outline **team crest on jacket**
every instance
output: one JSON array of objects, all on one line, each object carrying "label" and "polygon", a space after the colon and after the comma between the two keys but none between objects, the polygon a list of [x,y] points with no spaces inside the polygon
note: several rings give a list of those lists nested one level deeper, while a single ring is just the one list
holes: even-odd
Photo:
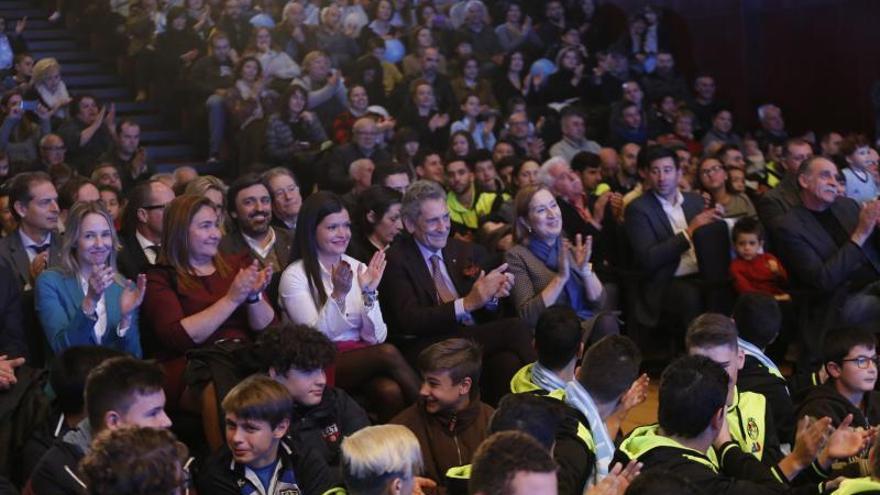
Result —
[{"label": "team crest on jacket", "polygon": [[339,429],[336,423],[332,423],[322,429],[322,435],[325,441],[329,443],[335,443],[339,441],[340,433]]},{"label": "team crest on jacket", "polygon": [[746,428],[747,433],[752,440],[758,440],[760,432],[758,425],[755,419],[750,417],[748,420]]}]

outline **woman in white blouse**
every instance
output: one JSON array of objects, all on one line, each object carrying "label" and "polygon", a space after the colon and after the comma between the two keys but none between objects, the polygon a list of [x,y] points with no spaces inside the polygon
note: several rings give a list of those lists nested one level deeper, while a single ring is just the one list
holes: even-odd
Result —
[{"label": "woman in white blouse", "polygon": [[381,421],[387,421],[418,397],[419,379],[394,345],[386,343],[387,327],[382,317],[376,291],[385,268],[384,251],[376,252],[368,266],[345,254],[351,239],[351,222],[349,214],[339,197],[324,190],[311,195],[303,204],[298,218],[293,253],[294,262],[283,272],[279,286],[280,302],[288,318],[293,322],[314,327],[329,337],[336,345],[339,352],[336,362],[335,379],[336,385],[350,392],[363,391]]}]

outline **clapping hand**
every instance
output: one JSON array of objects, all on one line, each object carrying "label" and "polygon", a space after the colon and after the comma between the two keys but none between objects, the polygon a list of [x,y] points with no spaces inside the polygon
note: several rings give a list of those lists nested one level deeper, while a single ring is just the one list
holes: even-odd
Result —
[{"label": "clapping hand", "polygon": [[587,491],[587,495],[623,495],[626,491],[629,485],[640,473],[643,464],[632,459],[625,468],[621,463],[616,463],[605,478]]},{"label": "clapping hand", "polygon": [[384,250],[378,250],[372,257],[368,265],[362,265],[358,272],[358,279],[362,292],[371,292],[375,291],[379,284],[383,275],[387,263]]},{"label": "clapping hand", "polygon": [[353,278],[353,272],[349,263],[341,259],[332,269],[331,274],[332,285],[333,289],[331,297],[334,299],[344,298],[350,290]]},{"label": "clapping hand", "polygon": [[585,241],[582,234],[578,233],[575,237],[575,243],[573,244],[567,239],[563,239],[563,249],[571,252],[573,256],[574,266],[580,273],[584,273],[588,268],[591,255],[592,241],[592,236],[587,236]]},{"label": "clapping hand", "polygon": [[93,265],[91,273],[88,279],[88,287],[85,299],[89,299],[92,303],[97,303],[107,288],[114,282],[115,270],[110,265]]},{"label": "clapping hand", "polygon": [[643,374],[636,380],[632,384],[628,390],[624,393],[619,407],[624,411],[628,411],[642,403],[646,400],[649,386],[650,380],[647,374]]},{"label": "clapping hand", "polygon": [[236,305],[240,305],[248,298],[259,281],[260,273],[258,262],[255,259],[248,267],[241,268],[229,288],[227,295]]},{"label": "clapping hand", "polygon": [[870,430],[860,429],[855,429],[850,427],[853,419],[853,414],[848,414],[839,425],[831,434],[825,447],[826,455],[832,459],[846,459],[857,455],[866,447],[870,434]]},{"label": "clapping hand", "polygon": [[513,274],[506,273],[508,266],[506,262],[488,273],[481,271],[479,276],[468,295],[464,299],[464,306],[466,311],[471,311],[482,308],[493,298],[506,297],[513,285]]},{"label": "clapping hand", "polygon": [[139,274],[136,283],[130,280],[126,280],[123,289],[120,299],[120,309],[123,317],[127,317],[140,306],[143,301],[146,285],[146,274]]},{"label": "clapping hand", "polygon": [[7,390],[18,381],[15,376],[15,369],[25,363],[25,358],[21,357],[13,359],[9,359],[7,355],[2,355],[0,358],[0,390]]}]

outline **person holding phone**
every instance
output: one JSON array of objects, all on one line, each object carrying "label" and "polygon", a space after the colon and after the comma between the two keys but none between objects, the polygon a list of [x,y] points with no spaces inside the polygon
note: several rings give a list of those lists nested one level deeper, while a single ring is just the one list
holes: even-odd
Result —
[{"label": "person holding phone", "polygon": [[0,130],[0,151],[5,152],[9,160],[9,165],[14,172],[28,169],[33,164],[39,160],[38,146],[41,138],[51,132],[50,111],[36,101],[30,100],[24,100],[21,92],[16,90],[5,94],[0,102],[5,114]]},{"label": "person holding phone", "polygon": [[111,217],[98,202],[80,202],[73,205],[67,217],[64,240],[61,249],[61,264],[44,271],[36,280],[36,310],[51,350],[57,354],[70,347],[80,345],[96,345],[110,347],[138,357],[142,356],[138,323],[138,311],[145,293],[146,277],[141,273],[134,282],[119,276],[116,265],[116,255],[119,244]]}]

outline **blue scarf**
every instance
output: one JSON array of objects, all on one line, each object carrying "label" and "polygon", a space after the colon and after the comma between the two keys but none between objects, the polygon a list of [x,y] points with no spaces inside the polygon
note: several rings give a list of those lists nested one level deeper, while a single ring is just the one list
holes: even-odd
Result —
[{"label": "blue scarf", "polygon": [[[564,287],[564,293],[567,297],[569,306],[577,313],[578,317],[584,320],[591,318],[594,315],[587,305],[585,289],[582,284],[581,275],[571,266],[569,278]],[[563,248],[561,235],[550,245],[532,236],[527,244],[528,248],[533,255],[541,261],[551,270],[558,271],[559,250]]]},{"label": "blue scarf", "polygon": [[595,445],[596,453],[596,470],[592,479],[588,482],[588,486],[599,482],[608,474],[611,461],[616,447],[599,412],[597,407],[590,395],[576,380],[572,380],[565,386],[565,401],[584,415],[588,421]]},{"label": "blue scarf", "polygon": [[548,392],[558,389],[565,389],[566,383],[557,375],[537,362],[535,362],[532,367],[532,382],[542,389]]}]

